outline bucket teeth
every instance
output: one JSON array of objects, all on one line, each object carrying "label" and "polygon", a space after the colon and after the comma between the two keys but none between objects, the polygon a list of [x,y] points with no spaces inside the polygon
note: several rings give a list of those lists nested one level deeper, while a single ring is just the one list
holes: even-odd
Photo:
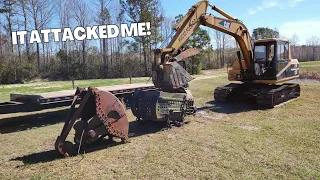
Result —
[{"label": "bucket teeth", "polygon": [[[112,139],[114,137],[118,137],[124,142],[129,142],[128,137],[128,131],[129,125],[124,104],[115,96],[109,92],[105,91],[101,91],[93,87],[89,87],[87,92],[83,89],[78,88],[76,94],[81,97],[82,101],[78,109],[74,114],[72,118],[67,120],[63,129],[60,136],[57,138],[55,146],[57,151],[61,154],[67,157],[71,156],[72,152],[72,143],[65,141],[71,129],[73,125],[75,132],[75,137],[74,139],[76,144],[80,144],[85,146],[94,142],[97,140],[107,136]],[[81,118],[82,119],[76,122],[77,118]],[[74,103],[71,107],[74,108]]]},{"label": "bucket teeth", "polygon": [[126,110],[124,106],[119,99],[109,92],[99,91],[96,96],[96,104],[98,104],[97,108],[96,106],[96,111],[98,115],[99,120],[105,125],[108,132],[110,134],[116,137],[127,139],[128,139],[128,131],[129,125],[128,120],[126,114]]},{"label": "bucket teeth", "polygon": [[[92,138],[95,140],[101,136],[109,135],[123,139],[128,140],[128,131],[129,125],[128,120],[126,114],[126,110],[124,106],[119,99],[109,92],[104,91],[100,91],[95,88],[88,88],[93,92],[84,109],[82,115],[81,121],[87,121],[88,125],[85,129],[85,133],[89,139]],[[76,134],[81,134],[81,130],[76,128]]]}]

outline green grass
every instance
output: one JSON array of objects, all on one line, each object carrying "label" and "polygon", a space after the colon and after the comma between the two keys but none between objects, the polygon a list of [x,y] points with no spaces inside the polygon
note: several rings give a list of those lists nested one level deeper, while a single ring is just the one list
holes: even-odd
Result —
[{"label": "green grass", "polygon": [[304,62],[300,63],[300,78],[305,79],[311,79],[320,81],[320,61],[315,61],[311,62]]},{"label": "green grass", "polygon": [[[59,159],[53,150],[53,143],[63,127],[63,123],[53,123],[28,129],[0,134],[0,160],[1,164],[0,175],[3,179],[86,179],[233,179],[320,179],[320,150],[319,146],[320,132],[319,110],[320,98],[318,91],[320,83],[301,83],[302,94],[299,99],[279,107],[268,110],[258,110],[249,105],[243,104],[216,105],[207,102],[213,101],[213,92],[216,87],[226,83],[226,77],[217,77],[192,82],[189,89],[194,93],[196,105],[203,108],[194,116],[188,116],[186,120],[188,124],[180,128],[173,128],[131,138],[132,143],[114,146],[80,156],[64,159]],[[63,117],[47,117],[47,121],[59,120]],[[133,115],[128,111],[130,122],[135,124]],[[152,124],[141,125],[145,129]],[[70,132],[70,140],[74,133]]]},{"label": "green grass", "polygon": [[300,62],[300,72],[313,72],[319,74],[320,74],[320,61],[312,61],[310,62]]},{"label": "green grass", "polygon": [[[50,82],[44,82],[28,83],[24,84],[4,85],[0,85],[0,102],[4,101],[8,101],[10,93],[17,93],[32,94],[50,92],[58,91],[63,90],[68,90],[72,89],[72,82],[70,81],[52,81]],[[104,79],[82,80],[76,80],[75,83],[75,87],[81,87],[85,88],[91,86],[97,87],[102,86],[116,85],[123,84],[129,84],[130,82],[129,78],[125,78],[121,79]],[[145,83],[147,82],[149,78],[148,77],[145,77],[141,78],[134,78],[132,79],[132,83]],[[148,82],[152,82],[151,80]]]},{"label": "green grass", "polygon": [[[301,83],[301,97],[280,107],[267,110],[260,110],[253,106],[244,103],[224,104],[212,104],[214,88],[228,83],[226,73],[213,78],[197,80],[190,83],[190,88],[195,98],[195,103],[200,109],[195,116],[186,117],[187,124],[182,127],[156,131],[152,133],[131,138],[132,143],[114,146],[80,156],[60,160],[53,149],[54,142],[62,127],[65,114],[53,116],[41,116],[37,119],[31,118],[30,122],[22,119],[21,126],[15,127],[2,126],[0,130],[0,175],[1,179],[153,179],[320,179],[320,113],[319,109],[320,105],[320,83],[313,83],[309,82]],[[152,124],[137,125],[130,110],[127,110],[130,123],[148,130]],[[302,69],[316,67],[307,63],[301,63]],[[73,132],[71,132],[68,139],[72,139]]]}]

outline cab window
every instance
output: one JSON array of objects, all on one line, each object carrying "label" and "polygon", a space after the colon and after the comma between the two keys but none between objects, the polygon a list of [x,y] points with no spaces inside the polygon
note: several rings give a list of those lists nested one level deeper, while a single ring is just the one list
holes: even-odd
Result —
[{"label": "cab window", "polygon": [[271,44],[269,47],[268,56],[268,60],[271,61],[273,60],[275,52],[274,54],[274,44]]},{"label": "cab window", "polygon": [[257,45],[259,46],[255,46],[255,57],[256,61],[261,62],[261,61],[265,61],[267,59],[267,55],[266,51],[267,53],[266,46],[264,45]]},{"label": "cab window", "polygon": [[255,61],[259,63],[259,64],[263,64],[270,65],[270,63],[273,59],[275,55],[275,44],[273,43],[266,43],[262,44],[262,43],[258,45],[255,45]]},{"label": "cab window", "polygon": [[281,60],[288,60],[289,51],[289,47],[288,43],[280,43],[278,46],[278,59]]},{"label": "cab window", "polygon": [[282,71],[287,65],[289,57],[289,46],[288,42],[280,42],[278,45],[277,49],[278,53],[277,51],[278,60],[277,65],[278,73]]}]

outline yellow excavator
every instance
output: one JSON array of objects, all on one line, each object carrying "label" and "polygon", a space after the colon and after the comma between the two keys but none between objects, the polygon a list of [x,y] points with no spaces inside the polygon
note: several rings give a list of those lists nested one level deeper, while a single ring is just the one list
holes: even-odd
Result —
[{"label": "yellow excavator", "polygon": [[[154,84],[158,90],[156,91],[148,91],[140,90],[135,92],[131,101],[131,110],[138,120],[165,121],[169,126],[174,125],[178,126],[183,125],[185,115],[193,114],[197,111],[194,105],[194,99],[191,93],[187,88],[189,82],[193,79],[190,74],[186,71],[186,64],[184,60],[200,52],[196,49],[190,49],[186,50],[182,47],[199,26],[202,25],[212,28],[230,35],[234,37],[240,50],[237,51],[238,60],[234,61],[232,68],[228,72],[228,79],[235,82],[225,86],[216,88],[214,95],[215,101],[226,101],[243,97],[245,101],[251,99],[255,100],[257,104],[268,107],[273,107],[294,98],[300,97],[300,86],[297,84],[278,84],[280,83],[299,78],[299,61],[291,58],[290,46],[288,40],[278,39],[264,39],[255,41],[253,47],[251,37],[245,25],[240,21],[232,17],[216,7],[209,4],[208,0],[203,0],[194,5],[183,18],[174,28],[175,32],[163,44],[162,48],[154,50],[154,60],[152,78]],[[75,106],[79,96],[81,100],[80,106],[72,116],[68,117],[62,130],[55,143],[55,149],[62,155],[66,157],[73,155],[76,147],[79,151],[98,140],[108,136],[110,141],[115,137],[121,138],[122,142],[130,142],[128,138],[128,131],[129,125],[124,106],[122,102],[115,96],[109,92],[101,91],[90,86],[87,90],[78,88],[71,107],[70,113]],[[75,130],[74,145],[70,142],[66,141],[68,135],[72,128]],[[207,13],[207,7],[210,7],[225,18],[219,18]],[[165,48],[163,45],[169,42]]]},{"label": "yellow excavator", "polygon": [[[222,32],[234,37],[237,43],[237,57],[228,73],[228,79],[235,82],[228,85],[216,88],[214,92],[215,101],[227,101],[240,98],[245,101],[254,100],[258,105],[270,108],[289,100],[300,96],[300,88],[299,84],[278,84],[299,78],[299,61],[291,58],[290,45],[288,40],[275,38],[258,40],[253,43],[248,29],[240,20],[234,18],[215,6],[211,5],[207,0],[202,0],[193,6],[182,19],[174,28],[175,31],[169,36],[160,49],[154,50],[154,55],[153,74],[152,78],[154,85],[161,91],[157,92],[137,92],[133,98],[132,109],[135,116],[139,119],[162,121],[167,120],[182,121],[184,115],[194,113],[193,100],[191,92],[187,90],[188,82],[193,79],[185,69],[186,66],[183,60],[198,53],[193,49],[187,50],[181,49],[191,35],[202,25]],[[216,12],[223,16],[222,19],[206,12],[209,6]]]}]

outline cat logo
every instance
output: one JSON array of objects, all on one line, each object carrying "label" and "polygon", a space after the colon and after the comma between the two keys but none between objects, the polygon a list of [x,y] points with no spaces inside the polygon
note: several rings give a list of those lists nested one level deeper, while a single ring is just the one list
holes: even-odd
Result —
[{"label": "cat logo", "polygon": [[223,20],[225,21],[222,21],[218,24],[221,26],[227,29],[230,29],[231,25],[231,22],[229,21]]}]

